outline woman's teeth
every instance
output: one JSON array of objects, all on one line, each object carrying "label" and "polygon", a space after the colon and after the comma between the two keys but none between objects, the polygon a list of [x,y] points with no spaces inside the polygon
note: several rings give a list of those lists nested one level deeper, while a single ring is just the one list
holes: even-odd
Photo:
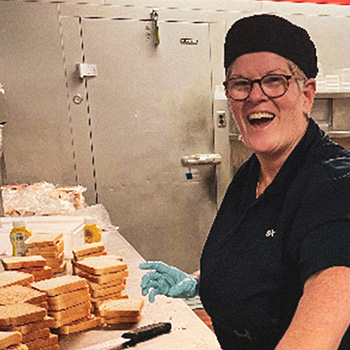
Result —
[{"label": "woman's teeth", "polygon": [[275,117],[276,116],[270,113],[262,112],[264,113],[253,113],[248,116],[248,119],[250,123],[255,125],[257,124],[261,125],[272,121]]}]

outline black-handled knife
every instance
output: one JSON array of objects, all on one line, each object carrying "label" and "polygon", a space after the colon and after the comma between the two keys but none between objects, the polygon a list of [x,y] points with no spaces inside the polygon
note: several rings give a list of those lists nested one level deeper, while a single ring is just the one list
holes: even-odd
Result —
[{"label": "black-handled knife", "polygon": [[81,349],[82,350],[117,350],[124,349],[129,347],[134,346],[138,343],[148,340],[162,334],[169,333],[171,330],[171,323],[167,322],[159,322],[149,325],[140,327],[128,332],[122,334],[121,338],[110,340]]}]

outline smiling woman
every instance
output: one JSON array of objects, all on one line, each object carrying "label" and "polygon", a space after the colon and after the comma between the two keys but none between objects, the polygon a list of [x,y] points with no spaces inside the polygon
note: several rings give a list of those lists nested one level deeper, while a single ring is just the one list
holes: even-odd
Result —
[{"label": "smiling woman", "polygon": [[[259,52],[247,53],[240,56],[231,64],[226,91],[230,106],[237,126],[247,147],[254,151],[260,160],[262,168],[261,177],[259,183],[266,188],[270,184],[282,165],[304,134],[308,123],[308,115],[311,109],[315,92],[315,79],[311,78],[306,81],[301,89],[285,58],[274,52]],[[246,90],[236,86],[234,82],[246,81]],[[264,171],[267,166],[271,167],[271,158],[275,159],[274,169],[269,169],[269,173]]]},{"label": "smiling woman", "polygon": [[317,59],[315,46],[305,30],[280,17],[266,14],[243,18],[233,24],[226,37],[225,47],[226,93],[232,114],[245,143],[254,153],[238,170],[229,187],[212,227],[202,253],[200,275],[190,276],[163,263],[147,263],[141,267],[157,270],[145,275],[142,285],[144,294],[150,293],[152,301],[157,293],[174,297],[195,296],[198,288],[203,306],[211,318],[214,330],[223,350],[350,350],[350,220],[350,153],[330,140],[310,116],[316,90]]}]

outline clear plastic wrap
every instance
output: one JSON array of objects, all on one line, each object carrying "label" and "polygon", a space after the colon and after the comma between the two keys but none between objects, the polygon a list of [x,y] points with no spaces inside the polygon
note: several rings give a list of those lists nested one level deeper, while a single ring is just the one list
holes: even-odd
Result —
[{"label": "clear plastic wrap", "polygon": [[43,215],[68,215],[76,211],[76,210],[84,208],[85,204],[83,193],[87,189],[79,185],[77,186],[57,186],[47,182],[40,182],[32,184],[8,185],[1,187],[2,193],[4,216],[20,216]]}]

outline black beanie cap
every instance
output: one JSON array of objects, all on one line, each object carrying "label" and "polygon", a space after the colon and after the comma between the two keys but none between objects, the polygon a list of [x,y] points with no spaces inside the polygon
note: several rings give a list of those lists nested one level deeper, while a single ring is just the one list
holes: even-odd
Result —
[{"label": "black beanie cap", "polygon": [[275,53],[288,59],[298,65],[308,78],[315,78],[318,72],[317,61],[316,48],[307,31],[283,18],[275,15],[263,14],[242,18],[234,23],[227,33],[224,48],[224,64],[226,71],[233,61],[240,56],[247,53],[260,52],[266,51]]}]

